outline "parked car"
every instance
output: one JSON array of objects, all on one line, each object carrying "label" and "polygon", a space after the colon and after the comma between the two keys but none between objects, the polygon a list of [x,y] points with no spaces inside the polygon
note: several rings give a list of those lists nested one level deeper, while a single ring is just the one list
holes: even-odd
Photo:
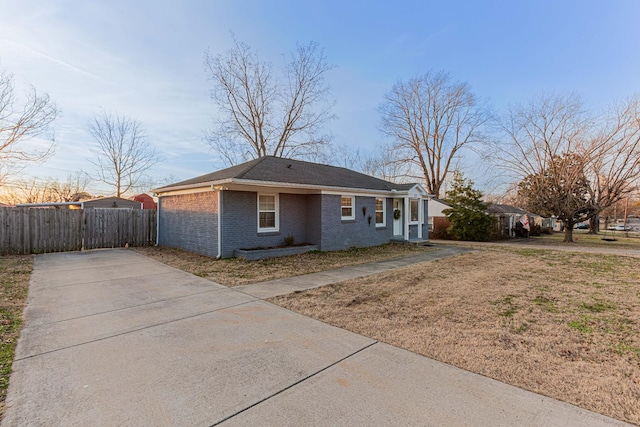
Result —
[{"label": "parked car", "polygon": [[628,226],[621,225],[617,225],[615,226],[611,226],[610,225],[609,230],[618,231],[630,231],[632,227]]},{"label": "parked car", "polygon": [[579,223],[574,225],[574,229],[589,229],[590,227],[588,223]]}]

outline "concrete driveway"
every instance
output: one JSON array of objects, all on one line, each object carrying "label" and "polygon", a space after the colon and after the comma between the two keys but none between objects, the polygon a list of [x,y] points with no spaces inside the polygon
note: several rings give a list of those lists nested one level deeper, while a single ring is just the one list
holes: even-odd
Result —
[{"label": "concrete driveway", "polygon": [[618,425],[622,423],[570,405],[491,380],[290,312],[242,291],[230,289],[157,262],[128,250],[102,250],[36,256],[23,332],[19,340],[3,426],[114,426],[311,425],[419,425],[423,426],[490,425],[587,426]]}]

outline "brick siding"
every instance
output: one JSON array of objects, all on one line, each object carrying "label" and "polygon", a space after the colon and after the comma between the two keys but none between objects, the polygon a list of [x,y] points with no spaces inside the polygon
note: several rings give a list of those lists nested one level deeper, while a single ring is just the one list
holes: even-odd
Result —
[{"label": "brick siding", "polygon": [[[376,227],[375,220],[375,197],[355,197],[355,219],[345,221],[341,220],[341,195],[322,195],[321,219],[322,229],[322,239],[320,243],[320,249],[324,251],[340,250],[352,247],[361,247],[374,246],[387,243],[391,240],[393,232],[393,223],[391,199],[387,198],[386,209],[386,227]],[[366,207],[366,213],[363,214],[363,207]],[[371,222],[367,219],[371,216]]]},{"label": "brick siding", "polygon": [[218,233],[217,226],[217,215],[218,211],[217,200],[218,194],[212,191],[199,193],[161,197],[159,209],[159,224],[158,241],[159,245],[178,248],[197,253],[214,257],[218,255],[217,238]]}]

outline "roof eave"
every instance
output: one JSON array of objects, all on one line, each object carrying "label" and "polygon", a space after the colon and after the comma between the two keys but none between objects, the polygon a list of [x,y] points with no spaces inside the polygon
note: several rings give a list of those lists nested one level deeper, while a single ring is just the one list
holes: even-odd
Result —
[{"label": "roof eave", "polygon": [[308,184],[303,184],[283,182],[230,178],[226,179],[207,181],[198,183],[176,186],[164,187],[152,190],[153,193],[159,196],[165,193],[202,188],[213,188],[217,186],[223,186],[226,184],[232,184],[265,187],[275,187],[324,191],[334,191],[353,192],[357,193],[360,192],[375,193],[393,196],[407,195],[414,187],[419,187],[426,198],[433,197],[425,191],[419,184],[408,190],[380,189],[367,188],[345,187]]}]

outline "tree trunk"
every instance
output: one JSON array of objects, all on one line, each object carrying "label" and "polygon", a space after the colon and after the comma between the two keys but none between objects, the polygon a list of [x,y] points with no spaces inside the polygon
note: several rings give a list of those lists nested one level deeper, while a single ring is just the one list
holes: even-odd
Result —
[{"label": "tree trunk", "polygon": [[574,224],[573,221],[568,221],[564,223],[564,238],[563,242],[569,243],[573,243],[573,228]]},{"label": "tree trunk", "polygon": [[590,226],[588,234],[592,234],[597,235],[599,232],[599,215],[597,214],[590,218],[589,222]]}]

